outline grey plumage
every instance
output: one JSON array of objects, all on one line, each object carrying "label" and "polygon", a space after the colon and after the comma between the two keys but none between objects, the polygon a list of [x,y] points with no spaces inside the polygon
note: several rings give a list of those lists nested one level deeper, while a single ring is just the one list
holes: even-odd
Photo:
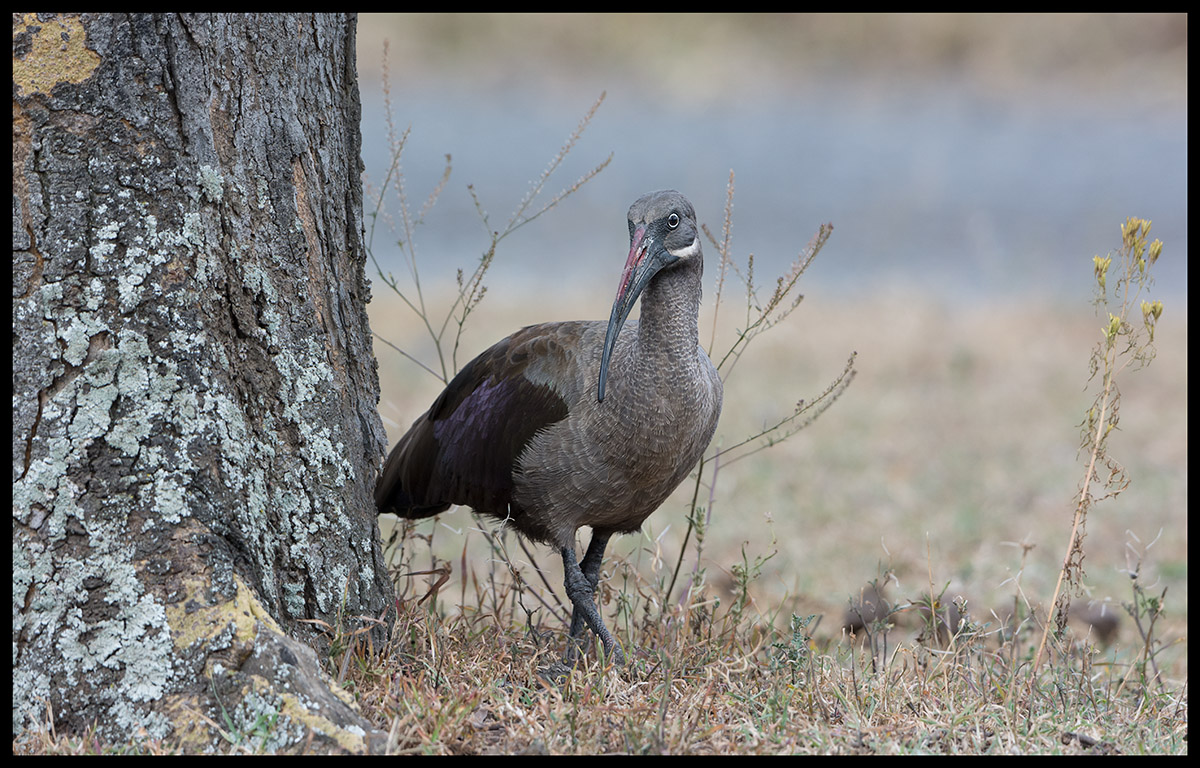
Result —
[{"label": "grey plumage", "polygon": [[[630,251],[609,320],[548,323],[526,327],[497,343],[466,365],[390,453],[374,495],[379,511],[411,518],[430,516],[458,503],[503,520],[527,537],[556,547],[564,557],[566,591],[575,608],[570,635],[579,640],[585,625],[597,633],[611,657],[623,663],[623,655],[592,601],[605,546],[611,534],[636,531],[688,474],[710,441],[720,413],[723,389],[715,368],[698,344],[698,315],[701,293],[702,253],[693,206],[677,191],[662,191],[643,196],[629,208]],[[575,562],[575,531],[584,526],[592,528],[592,539],[582,563]],[[643,303],[638,323],[624,323],[639,295]]]}]

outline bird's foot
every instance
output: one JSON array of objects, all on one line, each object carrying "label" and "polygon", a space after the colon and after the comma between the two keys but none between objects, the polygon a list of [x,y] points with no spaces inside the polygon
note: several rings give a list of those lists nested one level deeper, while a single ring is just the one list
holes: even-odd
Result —
[{"label": "bird's foot", "polygon": [[610,659],[615,666],[619,668],[624,667],[626,663],[626,657],[621,647],[617,644],[615,640],[611,640],[611,645],[605,642],[604,654],[606,659]]},{"label": "bird's foot", "polygon": [[[572,667],[577,666],[583,654],[586,650],[589,640],[585,636],[586,628],[579,634],[574,634],[569,637],[563,659],[563,663]],[[600,634],[603,658],[606,663],[611,663],[619,668],[624,666],[627,660],[624,651],[610,633],[604,628],[607,638]]]},{"label": "bird's foot", "polygon": [[[554,661],[545,667],[538,667],[537,672],[538,676],[552,685],[561,686],[581,664],[582,660],[583,640],[570,637],[563,659]],[[603,654],[604,668],[612,666],[618,669],[624,667],[626,658],[622,649],[615,645],[610,649],[604,649]]]}]

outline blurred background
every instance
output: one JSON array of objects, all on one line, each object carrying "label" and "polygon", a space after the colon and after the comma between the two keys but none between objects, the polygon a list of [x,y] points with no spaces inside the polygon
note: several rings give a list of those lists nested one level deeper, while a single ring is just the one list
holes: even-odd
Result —
[{"label": "blurred background", "polygon": [[[754,253],[756,280],[766,295],[824,221],[835,225],[833,237],[800,283],[806,299],[787,322],[755,342],[729,381],[718,441],[733,442],[817,395],[857,350],[859,376],[844,397],[810,429],[729,468],[718,479],[702,566],[717,585],[743,556],[775,552],[755,584],[762,611],[826,612],[823,629],[835,633],[849,594],[890,568],[897,598],[948,584],[970,597],[980,615],[1023,591],[1033,603],[1048,599],[1063,555],[1083,467],[1078,429],[1090,403],[1088,355],[1099,338],[1091,257],[1117,249],[1125,217],[1147,217],[1164,245],[1152,296],[1165,302],[1154,365],[1124,377],[1121,428],[1110,449],[1133,479],[1125,494],[1096,506],[1088,523],[1087,596],[1115,605],[1130,599],[1127,570],[1142,556],[1147,582],[1169,587],[1168,612],[1187,632],[1187,15],[361,15],[357,29],[368,215],[391,163],[383,68],[396,133],[411,129],[401,160],[405,195],[414,213],[424,203],[453,155],[450,181],[413,236],[425,299],[443,315],[453,297],[455,269],[472,270],[489,242],[467,184],[499,230],[602,91],[607,97],[543,194],[543,202],[612,155],[610,166],[553,210],[503,241],[487,279],[489,293],[463,334],[458,365],[521,325],[555,319],[605,318],[628,250],[625,210],[647,190],[677,188],[719,237],[730,170],[736,173],[732,246],[739,259]],[[441,390],[441,382],[378,343],[384,419],[393,443]],[[686,499],[680,493],[617,549],[651,573],[679,552]],[[427,362],[437,357],[422,322],[376,279],[371,322],[381,336]],[[380,265],[412,286],[398,234],[399,201],[388,195],[372,243]],[[745,316],[745,298],[728,287],[716,347]],[[715,250],[709,245],[702,338],[711,330]],[[438,523],[467,531],[475,524],[460,510]]]}]

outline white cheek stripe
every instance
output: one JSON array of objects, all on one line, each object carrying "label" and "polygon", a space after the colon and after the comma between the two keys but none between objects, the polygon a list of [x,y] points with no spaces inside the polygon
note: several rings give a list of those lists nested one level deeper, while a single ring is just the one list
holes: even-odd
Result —
[{"label": "white cheek stripe", "polygon": [[684,248],[676,250],[669,250],[669,253],[675,258],[680,259],[689,258],[700,252],[700,242],[697,236],[690,245]]}]

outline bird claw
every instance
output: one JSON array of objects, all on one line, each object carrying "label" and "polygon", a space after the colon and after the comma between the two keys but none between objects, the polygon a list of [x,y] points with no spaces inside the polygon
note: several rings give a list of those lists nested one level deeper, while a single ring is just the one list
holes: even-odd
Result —
[{"label": "bird claw", "polygon": [[611,658],[614,664],[619,668],[623,668],[626,663],[626,657],[622,649],[614,643],[613,648],[605,650],[605,658]]},{"label": "bird claw", "polygon": [[594,617],[599,625],[594,625],[585,616],[585,612],[577,610],[573,615],[564,660],[568,665],[575,666],[583,653],[586,652],[590,640],[586,637],[590,628],[599,639],[604,660],[613,662],[618,667],[623,667],[626,661],[626,657],[622,648],[602,621],[597,611]]}]

